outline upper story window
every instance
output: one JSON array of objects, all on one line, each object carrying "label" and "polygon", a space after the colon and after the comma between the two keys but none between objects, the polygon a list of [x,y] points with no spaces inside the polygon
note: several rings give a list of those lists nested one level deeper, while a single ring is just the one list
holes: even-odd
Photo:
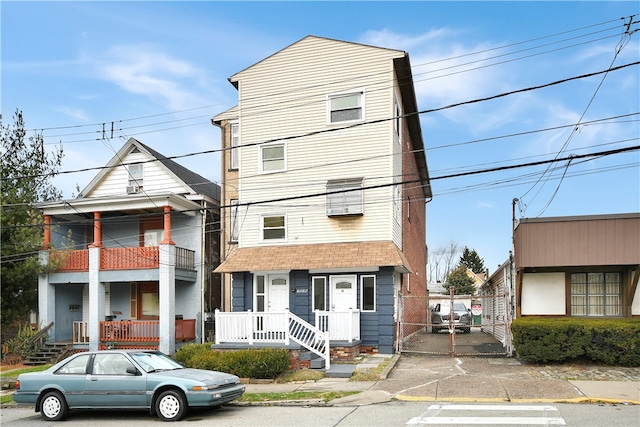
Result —
[{"label": "upper story window", "polygon": [[328,123],[337,123],[353,121],[359,121],[364,119],[364,91],[359,91],[355,92],[329,95],[328,100]]},{"label": "upper story window", "polygon": [[239,123],[235,122],[231,122],[230,127],[230,152],[229,156],[230,160],[229,167],[231,169],[239,169],[238,149],[240,136],[239,129]]},{"label": "upper story window", "polygon": [[282,241],[286,240],[286,215],[274,215],[272,216],[261,216],[261,241]]},{"label": "upper story window", "polygon": [[328,216],[347,215],[360,215],[364,213],[363,196],[362,184],[363,182],[362,178],[351,179],[331,180],[327,182],[326,191],[326,213]]},{"label": "upper story window", "polygon": [[284,171],[286,168],[286,148],[284,143],[278,143],[276,144],[264,145],[260,147],[260,172],[271,172]]},{"label": "upper story window", "polygon": [[127,192],[128,194],[137,193],[142,191],[143,185],[143,172],[144,174],[143,164],[133,164],[128,166],[128,181]]},{"label": "upper story window", "polygon": [[399,103],[397,97],[394,96],[394,130],[397,136],[400,137],[401,133],[401,128],[402,124],[401,119],[401,115],[402,115]]},{"label": "upper story window", "polygon": [[622,316],[622,289],[621,274],[617,272],[595,272],[591,273],[579,273],[571,274],[571,316],[618,317]]}]

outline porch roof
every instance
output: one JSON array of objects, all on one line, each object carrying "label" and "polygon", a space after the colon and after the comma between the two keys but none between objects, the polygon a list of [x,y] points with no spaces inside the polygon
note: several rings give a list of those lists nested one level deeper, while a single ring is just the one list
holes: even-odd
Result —
[{"label": "porch roof", "polygon": [[403,254],[392,241],[371,241],[365,242],[273,246],[240,248],[230,254],[226,260],[214,270],[218,273],[227,273],[247,271],[304,270],[385,267],[395,267],[402,272],[412,272],[410,266]]}]

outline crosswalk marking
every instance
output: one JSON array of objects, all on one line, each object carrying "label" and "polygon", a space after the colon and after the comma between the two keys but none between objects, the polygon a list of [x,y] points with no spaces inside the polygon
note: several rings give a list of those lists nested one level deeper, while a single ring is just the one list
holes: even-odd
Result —
[{"label": "crosswalk marking", "polygon": [[[430,406],[427,411],[419,417],[415,417],[409,420],[406,425],[486,425],[566,425],[564,419],[559,416],[557,408],[549,405],[510,405],[498,404],[490,405],[453,404],[449,405],[436,404]],[[504,412],[510,414],[506,416],[469,416],[468,411],[477,412]],[[532,414],[527,414],[527,416],[511,416],[520,413],[529,412],[538,413],[542,416],[529,416]],[[465,416],[450,416],[452,411],[459,412],[466,412]]]}]

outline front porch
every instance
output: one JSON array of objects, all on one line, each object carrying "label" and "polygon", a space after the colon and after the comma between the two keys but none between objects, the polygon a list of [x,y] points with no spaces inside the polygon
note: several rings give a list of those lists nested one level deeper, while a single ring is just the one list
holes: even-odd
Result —
[{"label": "front porch", "polygon": [[250,310],[243,312],[222,312],[215,310],[215,343],[217,347],[227,344],[238,346],[263,346],[267,345],[284,346],[290,346],[293,342],[324,359],[326,368],[329,369],[331,361],[340,358],[335,351],[336,343],[341,348],[352,348],[360,339],[360,310],[334,311],[314,311],[314,325],[309,323],[287,310],[280,312],[254,312]]},{"label": "front porch", "polygon": [[[123,320],[119,321],[104,321],[100,322],[100,326],[99,349],[115,348],[130,349],[158,349],[160,339],[159,328],[161,323],[157,320],[144,321],[128,320]],[[196,337],[196,319],[175,319],[175,342],[187,342],[194,341]],[[76,321],[73,324],[73,343],[74,347],[79,347],[88,346],[89,342],[88,326],[88,322]]]}]

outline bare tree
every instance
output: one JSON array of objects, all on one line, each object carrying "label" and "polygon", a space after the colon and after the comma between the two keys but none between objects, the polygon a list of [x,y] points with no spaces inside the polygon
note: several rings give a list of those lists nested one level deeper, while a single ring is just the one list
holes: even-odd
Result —
[{"label": "bare tree", "polygon": [[461,246],[455,242],[452,241],[446,246],[439,247],[434,250],[429,252],[427,269],[428,271],[428,283],[444,283],[447,277],[453,269],[457,266],[457,262],[462,250]]}]

